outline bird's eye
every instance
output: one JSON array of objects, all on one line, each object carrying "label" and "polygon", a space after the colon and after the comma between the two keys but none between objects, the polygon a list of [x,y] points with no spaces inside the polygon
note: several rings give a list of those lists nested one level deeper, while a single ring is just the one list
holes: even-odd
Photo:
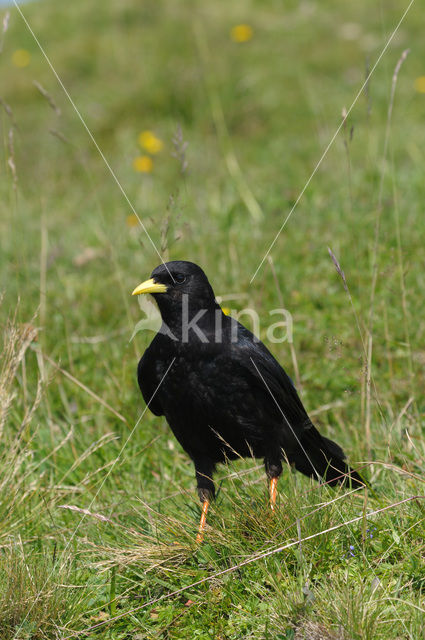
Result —
[{"label": "bird's eye", "polygon": [[185,282],[186,278],[186,276],[182,274],[177,274],[173,276],[176,283],[181,284]]}]

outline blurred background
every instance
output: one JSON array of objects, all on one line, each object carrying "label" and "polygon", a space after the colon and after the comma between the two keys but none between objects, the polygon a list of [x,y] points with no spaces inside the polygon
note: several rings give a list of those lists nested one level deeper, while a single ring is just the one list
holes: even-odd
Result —
[{"label": "blurred background", "polygon": [[[261,311],[280,305],[271,267],[266,261],[250,285],[254,272],[342,121],[343,109],[349,109],[403,14],[400,2],[378,4],[325,2],[248,2],[203,4],[125,0],[121,2],[25,3],[21,8],[29,25],[13,6],[4,12],[1,64],[3,149],[1,234],[2,286],[6,296],[3,312],[20,299],[19,318],[26,321],[38,310],[42,337],[54,357],[69,358],[66,341],[103,334],[115,336],[98,347],[73,344],[92,376],[91,356],[101,354],[129,370],[134,366],[134,346],[127,343],[141,311],[128,292],[161,261],[138,220],[138,215],[164,259],[190,259],[203,265],[218,295],[241,292]],[[393,393],[406,388],[406,320],[400,298],[400,269],[405,280],[410,316],[415,317],[415,350],[424,342],[420,292],[423,284],[421,224],[423,203],[424,91],[422,25],[418,7],[413,4],[270,253],[285,303],[294,316],[296,348],[306,352],[303,369],[313,386],[326,374],[326,394],[356,387],[362,349],[349,301],[327,252],[330,245],[346,273],[354,299],[367,326],[375,262],[379,268],[374,304],[375,348],[391,349],[394,359],[391,371],[400,370]],[[404,49],[411,49],[398,78],[392,122],[388,132],[387,116],[394,68]],[[344,343],[342,360],[328,346],[334,340]],[[383,357],[379,357],[380,377],[391,375]],[[333,359],[323,375],[321,357]],[[129,389],[126,384],[121,401],[127,406]],[[398,248],[395,215],[401,234]]]},{"label": "blurred background", "polygon": [[[294,344],[272,345],[272,351],[298,383],[303,400],[324,432],[338,440],[354,461],[380,459],[418,473],[418,446],[423,448],[424,324],[423,306],[424,272],[425,27],[421,3],[320,0],[253,0],[209,3],[165,0],[75,0],[69,3],[39,0],[2,7],[0,46],[2,156],[0,166],[0,280],[2,320],[38,333],[16,370],[16,407],[7,413],[10,424],[4,447],[23,433],[37,467],[33,481],[53,500],[87,506],[95,495],[98,513],[116,513],[132,522],[134,496],[157,498],[171,494],[177,487],[193,490],[192,466],[172,439],[165,423],[147,414],[103,486],[98,470],[111,465],[144,406],[135,381],[136,362],[154,334],[141,331],[131,340],[135,325],[144,315],[130,291],[163,259],[188,259],[203,266],[218,296],[238,294],[231,306],[253,306],[266,320],[270,309],[284,305],[294,318]],[[38,522],[27,521],[26,537],[47,535],[51,523],[46,513]],[[33,428],[19,426],[37,397],[37,379],[43,382],[43,400],[37,401]],[[252,277],[289,213],[290,217],[252,283]],[[62,527],[76,526],[75,514],[61,511]],[[383,469],[375,467],[375,483],[387,483]],[[328,246],[337,257],[345,282],[329,256]],[[60,444],[71,430],[73,435],[66,447]]]}]

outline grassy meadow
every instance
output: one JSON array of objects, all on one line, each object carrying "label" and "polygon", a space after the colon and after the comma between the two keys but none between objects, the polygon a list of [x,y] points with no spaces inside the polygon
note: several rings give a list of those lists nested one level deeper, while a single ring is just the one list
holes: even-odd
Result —
[{"label": "grassy meadow", "polygon": [[[423,9],[416,0],[389,41],[409,2],[234,0],[209,3],[165,0],[75,0],[69,4],[45,0],[21,4],[24,20],[15,7],[4,8],[0,52],[2,155],[0,165],[0,291],[1,295],[0,432],[0,640],[91,639],[421,640],[425,633],[424,495],[425,361],[425,217],[425,49]],[[232,308],[254,307],[261,317],[264,340],[271,310],[284,305],[294,320],[294,342],[268,345],[299,387],[304,404],[321,431],[342,445],[353,465],[362,466],[374,491],[331,490],[287,469],[279,482],[279,509],[271,517],[262,461],[239,461],[218,469],[219,494],[210,515],[204,544],[194,544],[200,510],[192,465],[163,420],[146,411],[136,381],[136,363],[154,334],[134,328],[144,314],[130,293],[160,261],[157,251],[166,259],[188,259],[203,266],[217,294]],[[287,215],[291,214],[267,258],[251,280]]]}]

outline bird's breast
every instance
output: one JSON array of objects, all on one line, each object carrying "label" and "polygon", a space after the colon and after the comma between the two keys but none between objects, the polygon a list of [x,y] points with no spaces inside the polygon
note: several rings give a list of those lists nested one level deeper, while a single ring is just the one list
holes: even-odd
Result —
[{"label": "bird's breast", "polygon": [[185,354],[176,353],[172,365],[164,379],[159,392],[164,414],[170,426],[183,448],[193,457],[200,455],[207,455],[218,461],[239,456],[246,456],[253,452],[259,456],[263,456],[262,431],[253,419],[254,413],[249,407],[249,400],[245,389],[231,379],[226,371],[212,359],[199,357],[189,357]]}]

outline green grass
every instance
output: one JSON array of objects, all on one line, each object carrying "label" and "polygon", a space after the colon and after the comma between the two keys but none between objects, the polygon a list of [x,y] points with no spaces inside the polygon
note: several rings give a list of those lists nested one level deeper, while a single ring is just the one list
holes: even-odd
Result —
[{"label": "green grass", "polygon": [[[339,441],[354,464],[365,462],[375,495],[329,490],[287,470],[279,483],[279,508],[274,518],[269,513],[265,477],[260,461],[243,461],[221,468],[216,476],[222,488],[211,513],[204,545],[193,543],[199,512],[192,465],[163,421],[146,412],[132,432],[144,408],[134,375],[137,361],[153,334],[141,331],[130,341],[135,325],[143,315],[130,292],[160,261],[143,231],[127,224],[130,208],[17,11],[13,9],[0,56],[3,137],[0,215],[1,319],[4,334],[0,386],[0,638],[39,639],[49,638],[290,639],[421,639],[424,633],[424,500],[409,498],[424,495],[424,339],[423,290],[425,96],[414,89],[415,78],[425,75],[422,12],[415,2],[296,208],[271,252],[279,289],[267,260],[251,284],[252,275],[293,205],[360,88],[367,69],[373,66],[406,7],[394,2],[261,2],[77,1],[64,5],[45,0],[21,5],[24,14],[157,247],[167,259],[190,259],[203,265],[218,295],[243,294],[231,307],[254,306],[266,327],[269,311],[283,302],[294,318],[294,350],[299,369],[303,401],[323,433]],[[133,171],[139,131],[152,129],[165,145],[148,176]],[[239,45],[228,36],[233,25],[247,22],[253,27],[253,40]],[[294,378],[293,355],[288,344],[268,345]],[[404,49],[411,49],[398,74],[391,122],[388,118],[393,70]],[[17,69],[11,60],[16,49],[28,50],[30,65]],[[330,246],[345,273],[349,295],[328,253]],[[181,129],[187,168],[182,174],[183,143],[172,144]],[[33,85],[41,84],[49,100]]]}]

